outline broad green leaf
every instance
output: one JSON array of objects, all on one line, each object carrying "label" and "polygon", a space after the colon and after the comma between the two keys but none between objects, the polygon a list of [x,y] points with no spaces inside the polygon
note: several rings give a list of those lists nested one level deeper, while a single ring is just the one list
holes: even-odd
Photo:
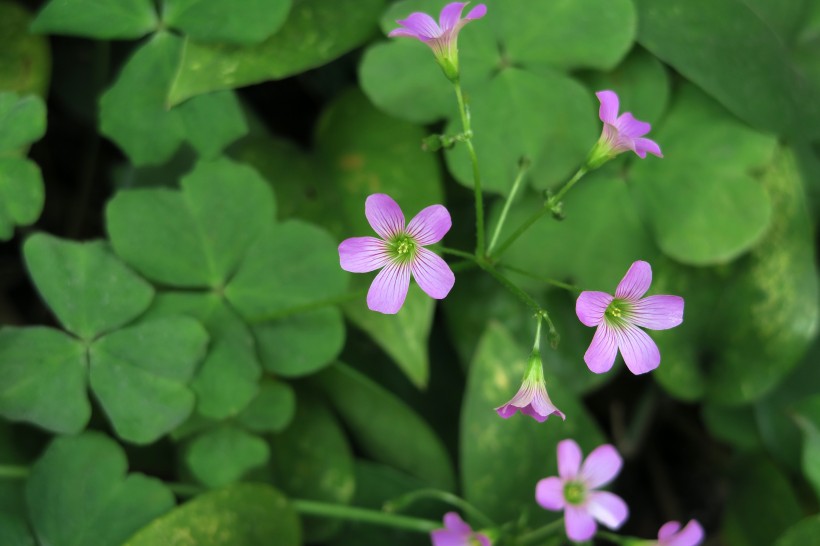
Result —
[{"label": "broad green leaf", "polygon": [[[416,284],[412,283],[401,312],[395,315],[385,315],[368,309],[364,290],[358,299],[344,305],[345,316],[359,328],[368,333],[375,343],[389,355],[413,384],[420,388],[426,387],[429,376],[429,365],[428,341],[435,309],[435,301],[424,293]],[[367,287],[372,279],[367,278],[362,282],[356,282],[356,286]]]},{"label": "broad green leaf", "polygon": [[116,331],[101,338],[91,345],[89,379],[90,385],[112,423],[118,436],[133,443],[146,444],[153,442],[185,421],[193,409],[194,395],[186,385],[194,374],[197,364],[204,356],[208,338],[207,333],[197,321],[187,317],[168,317],[145,322]]},{"label": "broad green leaf", "polygon": [[127,475],[127,462],[123,449],[112,440],[97,432],[88,432],[78,436],[56,438],[33,467],[26,486],[26,500],[30,517],[39,543],[66,546],[109,546],[122,543],[136,531],[173,507],[174,499],[171,493],[159,480],[135,473]]},{"label": "broad green leaf", "polygon": [[5,155],[33,142],[40,139],[45,133],[46,127],[46,108],[42,99],[34,95],[20,96],[12,92],[1,92],[0,97],[0,154]]},{"label": "broad green leaf", "polygon": [[215,161],[201,161],[181,182],[181,191],[162,189],[120,191],[108,204],[106,214],[108,232],[115,251],[144,275],[163,284],[186,287],[209,287],[221,289],[258,234],[271,224],[275,213],[275,202],[267,183],[251,168],[222,158]]},{"label": "broad green leaf", "polygon": [[183,141],[188,141],[204,157],[213,158],[226,146],[246,133],[247,126],[235,95],[229,92],[222,92],[202,97],[183,106],[171,109],[166,102],[166,93],[171,83],[183,46],[183,39],[166,32],[160,32],[138,48],[126,62],[114,84],[100,98],[100,131],[118,144],[135,165],[160,164],[170,159]]},{"label": "broad green leaf", "polygon": [[820,534],[820,515],[815,515],[806,518],[789,528],[776,541],[774,546],[803,546],[814,543]]},{"label": "broad green leaf", "polygon": [[742,450],[754,450],[760,448],[762,444],[755,417],[754,408],[745,406],[736,408],[732,407],[719,406],[712,404],[703,404],[701,413],[704,423],[712,436]]},{"label": "broad green leaf", "polygon": [[786,476],[775,465],[760,457],[754,458],[750,457],[741,460],[733,465],[733,480],[725,510],[722,535],[725,542],[734,546],[770,546],[790,526],[799,521],[803,514],[795,494]]},{"label": "broad green leaf", "polygon": [[45,37],[29,34],[29,26],[32,16],[16,2],[5,0],[0,3],[0,91],[13,91],[21,93],[35,93],[41,96],[46,94],[51,74],[51,58],[48,41]]},{"label": "broad green leaf", "polygon": [[[349,504],[355,491],[355,482],[352,450],[342,429],[337,420],[319,398],[304,395],[300,391],[299,402],[293,423],[285,432],[275,436],[272,443],[273,447],[272,461],[275,483],[287,494],[296,498],[340,505]],[[311,543],[324,542],[338,531],[341,522],[320,518],[305,518],[303,522],[304,540]]]},{"label": "broad green leaf", "polygon": [[262,41],[270,36],[282,26],[291,8],[292,0],[251,0],[238,3],[233,0],[165,0],[163,14],[164,23],[183,32],[192,39],[204,42],[224,42],[245,45],[251,45]]},{"label": "broad green leaf", "polygon": [[60,239],[44,233],[37,233],[27,239],[23,248],[23,252],[27,268],[40,294],[65,328],[87,342],[104,333],[116,329],[133,320],[148,307],[154,294],[153,288],[118,259],[110,250],[107,244],[101,241],[82,243]]},{"label": "broad green leaf", "polygon": [[36,542],[28,524],[23,492],[23,483],[5,480],[0,483],[0,544],[7,546],[36,546]]},{"label": "broad green leaf", "polygon": [[217,90],[229,89],[269,80],[283,78],[325,64],[357,46],[370,37],[375,28],[378,15],[384,0],[338,0],[331,2],[320,0],[301,0],[295,3],[280,31],[258,45],[248,46],[237,46],[225,44],[207,44],[188,39],[174,80],[168,96],[168,103],[174,105],[197,95]]},{"label": "broad green leaf", "polygon": [[42,327],[20,328],[5,327],[0,332],[0,413],[9,420],[30,422],[53,432],[65,434],[76,434],[84,428],[91,416],[91,409],[86,393],[86,365],[85,347],[76,340],[59,331]]},{"label": "broad green leaf", "polygon": [[296,399],[292,388],[286,383],[268,379],[262,382],[257,395],[238,417],[238,422],[247,429],[256,432],[281,432],[290,425],[296,410]]},{"label": "broad green leaf", "polygon": [[252,328],[258,347],[259,358],[267,371],[283,377],[297,377],[311,374],[330,364],[342,350],[345,339],[345,326],[341,312],[335,306],[301,313],[255,325]]},{"label": "broad green leaf", "polygon": [[159,22],[156,11],[155,3],[150,0],[50,0],[40,11],[31,27],[32,32],[71,35],[102,39],[134,39],[139,38],[157,28]]},{"label": "broad green leaf", "polygon": [[[715,2],[711,0],[672,0],[661,4],[653,0],[635,0],[640,24],[637,40],[651,52],[714,97],[733,113],[755,127],[772,132],[785,133],[796,130],[801,122],[799,115],[802,106],[799,95],[795,90],[795,75],[784,44],[767,23],[762,20],[741,0]],[[699,132],[705,127],[693,119],[692,126]],[[671,157],[671,149],[660,142],[667,156]],[[687,140],[691,144],[696,144],[699,138]]]},{"label": "broad green leaf", "polygon": [[798,31],[803,25],[810,9],[811,0],[786,0],[779,2],[770,2],[766,0],[741,0],[760,18],[772,28],[787,45],[791,45]]},{"label": "broad green leaf", "polygon": [[252,322],[261,322],[288,315],[301,310],[310,310],[305,306],[337,297],[344,291],[347,283],[347,275],[338,265],[337,243],[323,230],[313,225],[298,221],[287,221],[264,231],[250,247],[243,261],[225,289],[225,296],[244,318]]},{"label": "broad green leaf", "polygon": [[372,459],[395,467],[421,479],[428,485],[446,490],[452,490],[455,483],[452,464],[444,447],[429,425],[394,395],[352,369],[341,364],[337,364],[315,376],[315,381],[350,430],[359,446]]},{"label": "broad green leaf", "polygon": [[223,486],[238,481],[251,469],[266,464],[270,455],[269,447],[264,440],[235,426],[225,425],[205,432],[194,439],[186,449],[185,460],[193,475],[202,483],[212,488]]},{"label": "broad green leaf", "polygon": [[193,544],[200,546],[257,546],[261,544],[274,544],[278,546],[301,546],[300,524],[296,513],[282,494],[270,486],[259,484],[238,484],[201,495],[186,503],[148,525],[126,542],[123,546],[189,546]]},{"label": "broad green leaf", "polygon": [[15,225],[30,225],[38,219],[43,208],[45,197],[45,190],[40,169],[36,164],[25,159],[14,157],[0,158],[0,240],[9,240],[13,235]]},{"label": "broad green leaf", "polygon": [[[546,377],[551,399],[568,417],[564,422],[554,417],[543,424],[519,413],[507,420],[500,418],[493,409],[507,402],[518,391],[529,352],[526,347],[520,347],[500,324],[492,322],[483,334],[470,369],[462,408],[460,448],[461,460],[461,475],[466,500],[499,522],[517,519],[525,511],[532,512],[534,488],[539,479],[557,474],[556,447],[558,442],[566,438],[574,438],[586,453],[603,443],[604,439],[595,422],[576,397],[551,377]],[[555,514],[537,509],[529,520],[534,524],[555,519]]]},{"label": "broad green leaf", "polygon": [[820,497],[820,395],[815,394],[799,402],[795,408],[796,414],[795,419],[801,427],[803,434],[803,444],[801,462],[803,474],[815,489],[816,494]]},{"label": "broad green leaf", "polygon": [[817,331],[818,313],[818,274],[815,264],[813,234],[799,174],[796,169],[793,155],[788,149],[780,149],[771,165],[763,172],[761,181],[771,200],[774,213],[770,227],[765,237],[735,269],[735,273],[721,297],[714,319],[716,324],[733,326],[723,330],[710,367],[707,389],[710,400],[722,404],[740,404],[756,399],[777,385],[802,357]]},{"label": "broad green leaf", "polygon": [[747,251],[759,241],[769,226],[773,208],[765,187],[757,173],[771,161],[776,145],[775,138],[757,132],[742,124],[694,87],[688,86],[682,90],[662,126],[650,136],[660,144],[665,157],[634,161],[629,176],[634,195],[647,216],[659,246],[668,255],[681,262],[694,265],[725,264]]}]

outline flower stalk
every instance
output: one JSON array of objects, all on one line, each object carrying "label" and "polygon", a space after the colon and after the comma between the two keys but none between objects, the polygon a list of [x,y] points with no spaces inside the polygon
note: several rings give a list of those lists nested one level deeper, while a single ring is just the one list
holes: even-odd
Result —
[{"label": "flower stalk", "polygon": [[496,225],[487,250],[487,254],[491,256],[494,247],[498,240],[512,203],[520,187],[525,175],[528,170],[531,163],[528,158],[522,158],[519,164],[518,172],[504,206],[498,222]]}]

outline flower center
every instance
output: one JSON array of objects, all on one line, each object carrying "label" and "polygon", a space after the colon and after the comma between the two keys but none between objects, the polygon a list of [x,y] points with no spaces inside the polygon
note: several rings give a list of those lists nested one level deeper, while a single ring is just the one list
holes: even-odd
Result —
[{"label": "flower center", "polygon": [[394,260],[401,262],[407,262],[413,259],[416,253],[417,247],[417,243],[411,236],[405,235],[399,235],[390,241],[389,245],[393,255]]},{"label": "flower center", "polygon": [[616,326],[624,324],[630,315],[630,307],[629,302],[616,298],[609,304],[605,311],[605,317],[610,324]]},{"label": "flower center", "polygon": [[574,481],[565,482],[564,489],[564,499],[568,504],[579,505],[583,503],[586,495],[586,487],[582,482]]}]

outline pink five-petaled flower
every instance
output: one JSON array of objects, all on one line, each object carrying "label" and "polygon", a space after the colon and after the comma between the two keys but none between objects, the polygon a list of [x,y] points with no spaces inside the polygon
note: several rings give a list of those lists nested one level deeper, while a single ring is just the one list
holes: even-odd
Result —
[{"label": "pink five-petaled flower", "polygon": [[480,4],[472,8],[464,18],[460,17],[467,2],[455,2],[446,5],[440,12],[438,25],[430,15],[420,12],[411,13],[406,19],[396,21],[402,28],[393,29],[389,34],[390,37],[410,37],[418,39],[433,49],[434,56],[448,78],[454,81],[458,79],[458,60],[457,39],[460,29],[470,21],[482,18],[487,13],[486,5]]},{"label": "pink five-petaled flower", "polygon": [[642,137],[650,131],[651,127],[649,123],[637,120],[628,112],[619,116],[619,99],[615,91],[606,90],[595,93],[600,102],[599,117],[604,125],[600,139],[592,151],[587,161],[588,168],[594,169],[623,152],[631,150],[644,159],[648,152],[659,157],[663,157],[660,148],[657,143],[652,140]]},{"label": "pink five-petaled flower", "polygon": [[611,529],[618,529],[628,517],[628,507],[620,497],[610,492],[595,490],[616,477],[622,467],[622,459],[613,446],[608,444],[600,446],[593,450],[582,464],[582,453],[577,443],[570,439],[559,442],[557,449],[557,457],[559,476],[548,477],[539,481],[536,487],[536,500],[544,509],[556,511],[564,510],[565,527],[567,535],[571,540],[580,542],[591,539],[597,531],[596,520]]},{"label": "pink five-petaled flower", "polygon": [[366,199],[365,214],[371,226],[381,239],[373,237],[356,237],[347,239],[339,245],[340,265],[346,272],[363,273],[382,268],[370,286],[367,297],[368,308],[386,314],[396,314],[404,303],[409,287],[411,273],[421,288],[430,296],[436,299],[444,299],[456,282],[452,271],[443,259],[423,247],[439,242],[451,227],[450,214],[443,205],[432,205],[419,212],[406,227],[403,212],[397,203],[386,194],[373,194]]},{"label": "pink five-petaled flower", "polygon": [[688,522],[686,526],[681,529],[681,524],[676,521],[672,521],[668,522],[661,527],[658,533],[658,541],[652,545],[663,546],[696,546],[700,544],[704,537],[704,532],[702,526],[694,519]]},{"label": "pink five-petaled flower", "polygon": [[551,402],[546,389],[541,358],[538,352],[534,351],[529,360],[527,368],[519,392],[507,403],[495,409],[498,415],[505,419],[511,417],[519,410],[524,414],[532,417],[539,422],[544,422],[550,415],[556,415],[565,420],[565,415]]},{"label": "pink five-petaled flower", "polygon": [[430,534],[433,546],[492,546],[488,537],[482,534],[474,532],[468,524],[462,520],[458,514],[454,512],[447,512],[443,519],[445,528],[432,531]]},{"label": "pink five-petaled flower", "polygon": [[590,345],[584,356],[589,369],[595,373],[603,373],[610,370],[620,349],[626,365],[633,374],[643,374],[656,368],[660,362],[660,355],[657,345],[640,327],[656,330],[668,329],[679,325],[683,321],[684,301],[682,297],[670,295],[658,295],[643,297],[649,288],[652,280],[651,266],[646,261],[635,261],[617,287],[614,296],[603,292],[583,291],[576,301],[576,314],[584,325],[597,328]]}]

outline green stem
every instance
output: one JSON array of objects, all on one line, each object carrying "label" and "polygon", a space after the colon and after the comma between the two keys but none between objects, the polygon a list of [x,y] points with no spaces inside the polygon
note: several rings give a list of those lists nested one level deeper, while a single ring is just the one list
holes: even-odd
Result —
[{"label": "green stem", "polygon": [[537,326],[534,343],[533,348],[533,353],[540,351],[540,345],[542,322],[543,317],[541,313],[536,316]]},{"label": "green stem", "polygon": [[[630,537],[625,537],[604,531],[599,530],[596,534],[597,537],[603,538],[607,540],[616,544],[624,544],[626,539]],[[647,543],[652,543],[652,541],[647,541]]]},{"label": "green stem", "polygon": [[480,267],[521,300],[537,315],[546,314],[539,304],[528,294],[499,272],[491,265],[480,261],[478,263]]},{"label": "green stem", "polygon": [[556,194],[548,199],[548,203],[550,204],[550,208],[558,204],[564,196],[588,171],[587,167],[583,166],[572,177]]},{"label": "green stem", "polygon": [[292,315],[313,311],[323,308],[341,304],[360,298],[367,293],[367,289],[355,291],[302,305],[290,307],[276,312],[251,318],[248,322],[252,325],[271,321],[288,317]]},{"label": "green stem", "polygon": [[520,186],[529,167],[529,161],[523,160],[520,163],[518,172],[509,195],[506,201],[499,220],[494,229],[494,232],[487,250],[487,254],[491,255],[494,247],[497,242],[508,214],[510,208]]},{"label": "green stem", "polygon": [[0,479],[24,479],[28,477],[30,473],[30,469],[24,466],[6,465],[0,465]]},{"label": "green stem", "polygon": [[503,264],[503,268],[517,274],[542,282],[561,288],[574,293],[580,293],[582,290],[576,286],[553,279],[537,275],[527,271],[507,264]]},{"label": "green stem", "polygon": [[485,244],[484,221],[483,198],[480,174],[477,157],[472,141],[472,134],[470,116],[467,105],[464,100],[459,80],[453,82],[462,123],[463,133],[468,137],[465,141],[472,164],[474,188],[476,219],[476,248],[475,253],[476,257],[483,258],[485,255]]},{"label": "green stem", "polygon": [[529,544],[537,543],[543,539],[555,534],[563,528],[564,520],[561,518],[531,532],[521,536],[516,542],[516,546],[525,546]]},{"label": "green stem", "polygon": [[464,512],[471,519],[478,521],[484,527],[489,528],[496,527],[496,524],[486,515],[471,504],[459,497],[451,493],[434,489],[424,489],[411,492],[385,504],[384,509],[389,512],[398,511],[420,500],[429,499],[434,499],[448,504]]},{"label": "green stem", "polygon": [[477,258],[472,254],[456,249],[445,247],[440,247],[441,252],[446,254],[450,254],[456,256],[475,262]]},{"label": "green stem", "polygon": [[330,504],[306,500],[297,500],[290,500],[291,506],[300,514],[368,523],[424,533],[443,527],[440,522],[393,514],[389,514],[379,511],[349,506]]}]

